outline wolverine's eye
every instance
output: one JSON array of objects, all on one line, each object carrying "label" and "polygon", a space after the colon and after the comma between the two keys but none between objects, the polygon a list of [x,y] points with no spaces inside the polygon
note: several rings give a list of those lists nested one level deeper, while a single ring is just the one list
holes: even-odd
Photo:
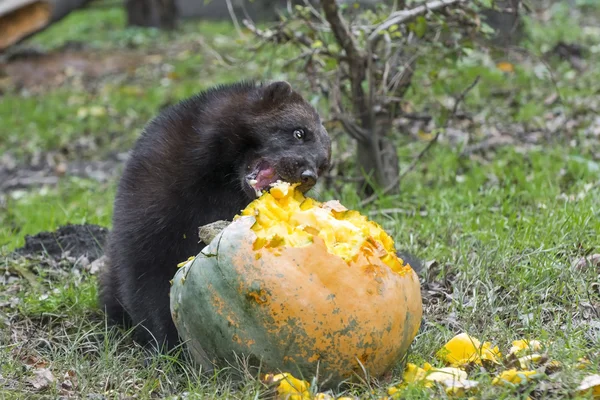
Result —
[{"label": "wolverine's eye", "polygon": [[303,129],[295,129],[293,133],[295,138],[296,138],[300,140],[304,139],[305,135],[305,133]]}]

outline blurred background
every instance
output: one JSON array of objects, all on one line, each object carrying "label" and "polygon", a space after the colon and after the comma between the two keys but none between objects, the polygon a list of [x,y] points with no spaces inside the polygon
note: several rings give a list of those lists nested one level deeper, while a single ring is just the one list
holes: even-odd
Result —
[{"label": "blurred background", "polygon": [[[105,325],[97,308],[95,278],[106,232],[110,229],[115,188],[128,152],[146,123],[163,108],[211,86],[243,79],[287,80],[318,109],[333,140],[333,165],[311,195],[324,199],[337,199],[385,226],[400,248],[414,253],[426,262],[422,280],[425,320],[410,357],[415,362],[429,359],[442,342],[463,329],[506,345],[518,335],[551,338],[563,363],[589,356],[596,371],[600,362],[600,273],[600,3],[596,0],[359,1],[125,0],[0,0],[0,304],[0,388],[24,387],[32,393],[52,387],[55,394],[114,393],[161,397],[191,389],[185,376],[148,372],[140,355],[128,347],[117,350],[97,337]],[[581,380],[573,368],[536,392],[539,398],[560,398]],[[56,380],[30,381],[30,368],[46,369],[50,359]],[[500,398],[498,392],[485,391],[492,398]]]}]

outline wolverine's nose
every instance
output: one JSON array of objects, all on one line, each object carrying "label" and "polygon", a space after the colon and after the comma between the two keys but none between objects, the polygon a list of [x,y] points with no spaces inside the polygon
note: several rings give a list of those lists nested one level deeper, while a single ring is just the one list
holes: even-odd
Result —
[{"label": "wolverine's nose", "polygon": [[308,187],[311,187],[315,185],[317,181],[317,174],[311,170],[304,170],[306,171],[302,172],[301,177],[302,184]]}]

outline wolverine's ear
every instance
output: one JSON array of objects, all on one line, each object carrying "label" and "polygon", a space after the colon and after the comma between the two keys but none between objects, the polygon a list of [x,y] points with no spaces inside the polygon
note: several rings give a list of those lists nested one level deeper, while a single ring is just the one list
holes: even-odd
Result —
[{"label": "wolverine's ear", "polygon": [[288,82],[284,81],[277,81],[271,83],[263,88],[263,100],[267,102],[273,102],[277,103],[286,100],[293,92],[292,86]]}]

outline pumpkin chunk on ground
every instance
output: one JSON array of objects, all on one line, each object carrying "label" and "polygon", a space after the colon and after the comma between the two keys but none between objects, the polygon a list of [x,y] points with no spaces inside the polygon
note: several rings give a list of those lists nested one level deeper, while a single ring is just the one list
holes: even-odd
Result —
[{"label": "pumpkin chunk on ground", "polygon": [[336,201],[321,203],[311,198],[307,198],[291,184],[278,181],[269,192],[264,193],[241,212],[241,216],[255,216],[256,222],[252,229],[257,236],[254,246],[255,249],[266,247],[276,248],[281,246],[300,247],[311,244],[315,235],[323,240],[329,253],[339,256],[347,262],[354,260],[360,253],[378,257],[395,272],[402,273],[407,267],[401,259],[397,257],[392,238],[377,224],[356,211],[348,210]]}]

